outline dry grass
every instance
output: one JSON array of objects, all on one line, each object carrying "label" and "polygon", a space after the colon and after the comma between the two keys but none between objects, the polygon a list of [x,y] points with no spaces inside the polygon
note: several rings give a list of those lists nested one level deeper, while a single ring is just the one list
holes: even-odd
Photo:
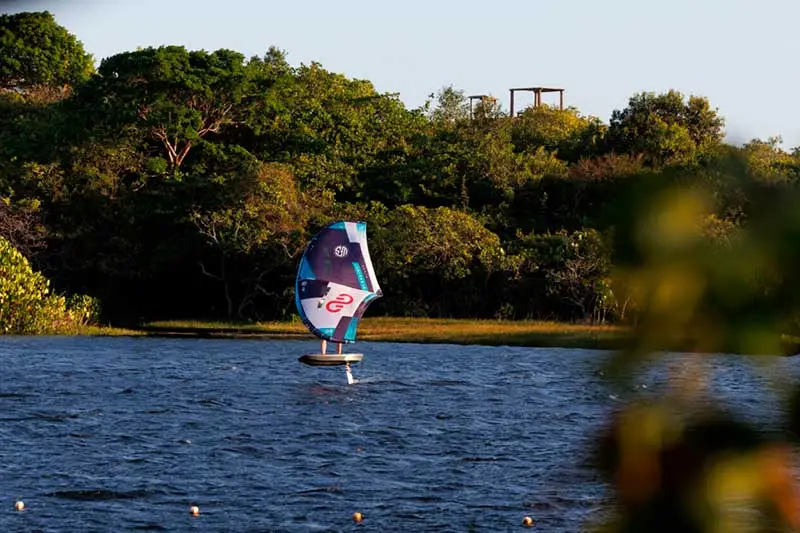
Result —
[{"label": "dry grass", "polygon": [[[143,328],[147,330],[202,331],[212,331],[217,330],[221,331],[238,332],[266,333],[274,328],[265,328],[265,324],[274,324],[272,323],[251,323],[232,321],[177,320],[168,320],[166,321],[158,321],[146,323]],[[275,322],[275,330],[284,330],[288,327],[292,327],[290,322],[285,323]],[[301,323],[297,322],[297,332],[305,331]]]},{"label": "dry grass", "polygon": [[366,340],[397,341],[426,343],[430,342],[464,344],[573,347],[607,348],[616,347],[627,337],[627,328],[615,326],[584,325],[536,321],[461,320],[453,319],[411,319],[375,318],[364,321],[359,329],[359,338]]},{"label": "dry grass", "polygon": [[[627,345],[632,339],[632,331],[626,326],[576,324],[542,321],[509,321],[487,320],[371,317],[361,320],[358,331],[358,340],[364,341],[431,343],[575,348],[618,349]],[[300,321],[247,323],[227,321],[172,320],[147,323],[137,330],[103,327],[90,327],[80,333],[88,335],[149,335],[179,337],[202,337],[225,338],[260,337],[284,339],[303,339],[310,340],[314,338]],[[800,338],[783,335],[782,342],[785,354],[800,354]],[[676,339],[673,346],[664,346],[664,350],[695,351],[698,344],[690,339]]]},{"label": "dry grass", "polygon": [[93,336],[143,336],[147,334],[145,331],[139,330],[106,326],[82,326],[78,332],[80,335]]},{"label": "dry grass", "polygon": [[[609,349],[619,347],[628,336],[628,329],[620,326],[596,326],[537,321],[510,321],[376,317],[363,319],[359,327],[358,340],[402,342],[498,345],[568,347],[576,347]],[[270,322],[246,324],[242,323],[185,320],[181,321],[163,321],[146,324],[143,330],[152,334],[208,336],[242,336],[259,335],[278,338],[312,338],[301,322]]]}]

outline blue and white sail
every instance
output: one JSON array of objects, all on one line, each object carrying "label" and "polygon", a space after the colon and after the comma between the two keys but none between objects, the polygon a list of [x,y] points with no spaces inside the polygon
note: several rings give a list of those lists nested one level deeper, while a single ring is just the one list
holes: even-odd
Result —
[{"label": "blue and white sail", "polygon": [[375,275],[367,244],[366,222],[339,221],[329,225],[314,236],[306,248],[299,264],[295,289],[297,309],[304,323],[312,333],[322,339],[338,343],[355,343],[358,323],[370,303],[383,295]]}]

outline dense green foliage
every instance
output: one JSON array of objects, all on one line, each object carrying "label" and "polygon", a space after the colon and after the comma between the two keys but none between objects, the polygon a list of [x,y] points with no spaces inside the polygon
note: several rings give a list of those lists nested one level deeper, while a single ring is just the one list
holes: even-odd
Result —
[{"label": "dense green foliage", "polygon": [[39,13],[21,13],[13,15],[0,15],[0,89],[8,89],[24,91],[38,85],[57,87],[75,85],[88,79],[94,69],[92,58],[85,51],[82,44],[57,23],[49,11]]},{"label": "dense green foliage", "polygon": [[[446,86],[424,108],[408,110],[395,95],[378,93],[369,82],[329,72],[318,64],[290,66],[283,52],[272,47],[261,57],[248,58],[231,50],[191,51],[179,46],[140,49],[105,58],[92,74],[79,43],[45,13],[3,17],[4,43],[44,62],[36,68],[38,94],[10,90],[0,94],[0,191],[6,206],[0,230],[63,293],[86,293],[101,299],[106,318],[118,322],[186,316],[256,319],[282,318],[293,314],[292,282],[298,255],[311,235],[325,223],[344,217],[368,220],[374,261],[386,295],[370,309],[373,314],[452,317],[539,318],[598,322],[636,319],[638,308],[625,286],[616,283],[615,268],[625,256],[613,244],[625,221],[616,216],[619,200],[636,187],[661,180],[701,185],[713,190],[713,203],[704,222],[709,238],[722,244],[751,217],[752,199],[740,180],[730,178],[726,162],[736,158],[749,178],[788,188],[797,177],[798,155],[782,151],[775,139],[734,147],[723,144],[723,121],[705,98],[677,93],[633,95],[625,108],[614,112],[608,125],[573,108],[532,107],[511,119],[490,99],[470,110],[463,92]],[[4,55],[3,79],[18,87],[35,79],[15,54]],[[44,99],[45,88],[73,84],[72,92]]]},{"label": "dense green foliage", "polygon": [[74,332],[80,326],[95,320],[98,314],[98,303],[86,295],[73,296],[68,299],[53,292],[50,288],[50,282],[40,273],[32,270],[27,259],[4,238],[0,237],[0,331],[5,334],[41,334]]}]

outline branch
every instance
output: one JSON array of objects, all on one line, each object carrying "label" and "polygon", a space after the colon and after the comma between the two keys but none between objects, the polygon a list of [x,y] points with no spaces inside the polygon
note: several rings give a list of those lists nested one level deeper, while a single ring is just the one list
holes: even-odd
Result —
[{"label": "branch", "polygon": [[179,165],[180,163],[175,164],[178,157],[175,147],[171,144],[169,140],[165,129],[161,126],[153,126],[151,129],[151,134],[157,139],[161,141],[163,145],[167,150],[168,157],[170,162],[174,167]]},{"label": "branch", "polygon": [[192,142],[190,141],[186,143],[186,144],[177,155],[175,165],[176,167],[180,166],[184,159],[188,153],[192,146]]},{"label": "branch", "polygon": [[224,278],[218,275],[213,274],[207,271],[202,261],[198,261],[198,263],[201,269],[201,272],[205,275],[211,278],[219,281],[224,282]]}]

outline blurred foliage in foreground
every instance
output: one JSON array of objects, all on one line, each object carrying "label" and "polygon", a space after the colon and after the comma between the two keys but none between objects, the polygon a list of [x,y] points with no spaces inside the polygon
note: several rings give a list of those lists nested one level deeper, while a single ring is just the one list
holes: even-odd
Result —
[{"label": "blurred foliage in foreground", "polygon": [[[638,187],[620,199],[615,215],[628,222],[617,224],[617,283],[630,291],[630,305],[639,309],[633,345],[615,355],[607,371],[620,382],[629,380],[639,366],[661,355],[659,350],[680,341],[688,351],[759,354],[781,354],[780,332],[796,325],[800,303],[800,196],[796,188],[761,179],[734,157],[714,169],[715,180],[705,180],[702,171],[683,179],[652,180],[646,188]],[[797,385],[774,392],[786,402],[784,426],[768,430],[720,408],[722,402],[705,390],[703,357],[698,355],[683,376],[669,375],[674,390],[660,399],[633,403],[614,415],[596,447],[601,470],[616,491],[616,516],[602,531],[629,532],[685,532],[784,531],[800,529],[800,495],[796,483],[793,442],[800,434]],[[707,238],[721,199],[709,183],[727,181],[727,190],[738,190],[749,198],[747,223],[726,231],[725,240]],[[686,372],[692,376],[693,387],[684,386]],[[755,358],[754,363],[769,364],[771,358]]]}]

